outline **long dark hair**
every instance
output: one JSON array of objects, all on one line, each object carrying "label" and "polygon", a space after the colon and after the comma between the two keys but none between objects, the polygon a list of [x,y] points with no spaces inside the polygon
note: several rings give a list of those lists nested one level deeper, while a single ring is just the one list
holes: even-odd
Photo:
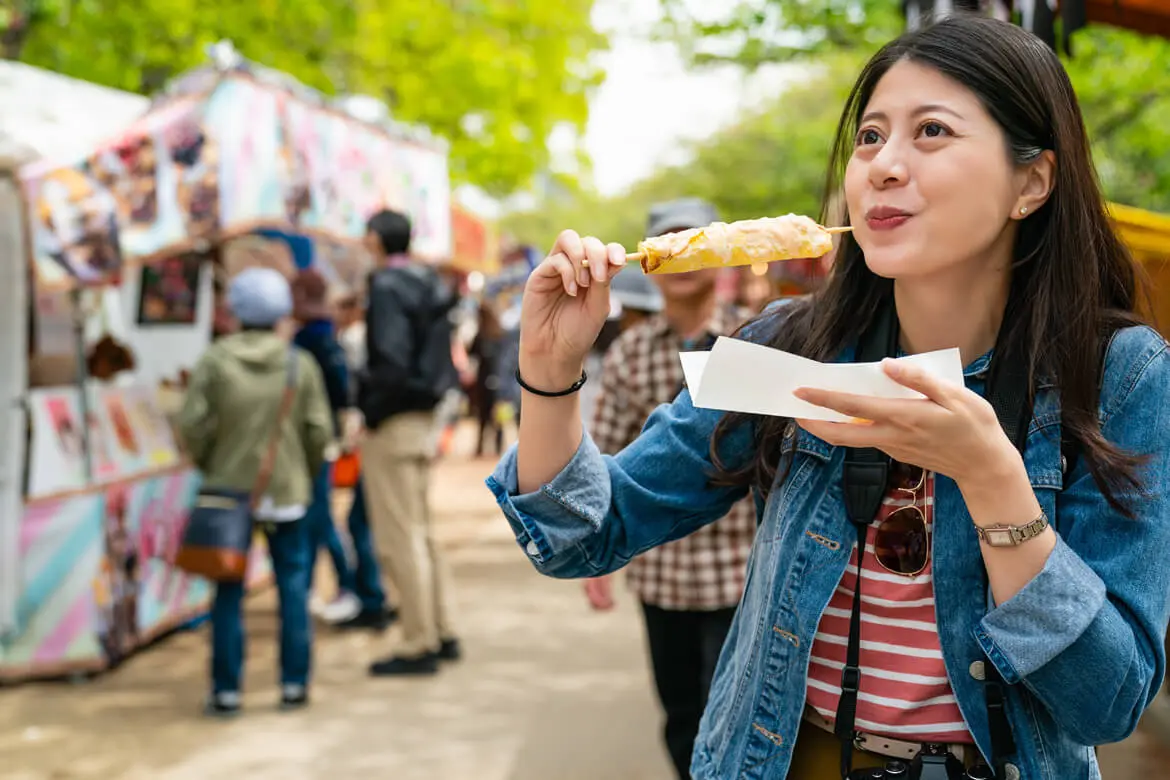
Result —
[{"label": "long dark hair", "polygon": [[[1141,322],[1135,311],[1141,285],[1134,261],[1111,229],[1092,162],[1088,139],[1072,84],[1055,54],[1037,38],[1014,25],[961,13],[887,43],[864,67],[844,107],[833,149],[826,185],[824,220],[832,196],[839,192],[860,118],[878,82],[891,67],[904,59],[932,68],[972,91],[1004,132],[1014,163],[1025,164],[1051,149],[1057,158],[1054,188],[1046,203],[1020,224],[1015,248],[1010,295],[997,344],[1025,358],[1034,387],[1039,376],[1054,381],[1061,393],[1063,435],[1078,445],[1094,478],[1112,505],[1125,511],[1115,496],[1138,484],[1134,473],[1140,460],[1109,443],[1102,435],[1097,413],[1101,355],[1098,348],[1117,329]],[[768,345],[824,362],[856,342],[882,305],[892,297],[893,283],[870,272],[856,240],[844,234],[826,285],[813,295],[744,326],[767,335]],[[766,496],[788,454],[781,447],[792,420],[730,413],[718,424],[711,446],[718,484],[751,484]],[[719,456],[719,442],[731,430],[745,424],[752,425],[756,458],[743,464],[729,465]]]}]

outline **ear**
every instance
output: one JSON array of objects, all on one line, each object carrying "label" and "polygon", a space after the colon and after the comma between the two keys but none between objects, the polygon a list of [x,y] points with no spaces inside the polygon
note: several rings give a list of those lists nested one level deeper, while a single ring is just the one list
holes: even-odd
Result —
[{"label": "ear", "polygon": [[1054,187],[1057,161],[1053,150],[1044,150],[1037,159],[1028,164],[1021,172],[1022,183],[1013,214],[1013,218],[1024,218],[1038,210],[1048,199]]}]

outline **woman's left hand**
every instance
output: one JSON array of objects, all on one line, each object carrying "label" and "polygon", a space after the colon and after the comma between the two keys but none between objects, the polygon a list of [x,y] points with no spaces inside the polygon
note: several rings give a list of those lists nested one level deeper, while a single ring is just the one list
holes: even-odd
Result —
[{"label": "woman's left hand", "polygon": [[914,365],[888,359],[883,362],[883,370],[893,380],[924,395],[925,399],[889,399],[802,387],[794,393],[801,400],[855,418],[858,422],[844,423],[798,420],[799,425],[811,434],[833,445],[857,448],[873,447],[881,450],[896,460],[947,476],[959,483],[978,481],[1013,467],[1020,457],[999,424],[993,409],[985,399],[966,388],[943,382]]}]

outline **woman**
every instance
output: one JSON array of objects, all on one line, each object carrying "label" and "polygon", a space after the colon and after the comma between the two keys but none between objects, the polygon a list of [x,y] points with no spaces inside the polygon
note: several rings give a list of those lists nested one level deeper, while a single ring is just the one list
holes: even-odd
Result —
[{"label": "woman", "polygon": [[[311,355],[290,345],[276,331],[292,312],[291,288],[283,275],[272,269],[254,267],[241,272],[231,283],[227,299],[241,331],[214,342],[195,367],[178,422],[188,453],[202,473],[204,487],[250,492],[256,483],[276,422],[280,418],[275,460],[264,496],[259,496],[254,518],[266,536],[279,598],[281,708],[296,709],[307,705],[311,654],[311,628],[308,609],[310,570],[314,557],[305,516],[312,499],[313,477],[321,470],[334,430],[321,372]],[[209,715],[230,716],[239,712],[245,644],[242,610],[244,583],[217,582],[211,611],[212,691],[206,708]],[[287,381],[295,382],[293,403],[282,419],[278,412]]]},{"label": "woman", "polygon": [[[802,399],[870,423],[847,424],[744,417],[693,408],[687,393],[654,414],[639,440],[615,458],[602,458],[581,431],[573,394],[546,397],[526,389],[520,442],[489,480],[525,552],[542,572],[556,577],[589,577],[616,570],[642,550],[682,536],[720,516],[751,488],[765,501],[744,597],[719,663],[691,766],[695,778],[839,778],[844,771],[931,751],[930,761],[992,762],[999,778],[1100,778],[1093,747],[1130,734],[1162,682],[1170,573],[1170,359],[1164,339],[1138,324],[1134,265],[1110,229],[1071,84],[1054,54],[1028,33],[1007,24],[962,15],[889,43],[863,70],[842,117],[828,192],[843,187],[854,232],[842,241],[827,286],[814,296],[770,310],[746,327],[742,337],[824,361],[853,361],[885,316],[898,354],[957,347],[966,366],[966,388],[944,384],[895,361],[884,366],[891,379],[923,394],[921,400],[881,400],[805,389]],[[624,248],[566,231],[526,286],[520,376],[529,387],[548,394],[577,386],[582,360],[608,311],[607,276],[624,262]],[[851,628],[858,536],[849,515],[866,496],[842,485],[848,448],[877,448],[888,482],[859,525],[865,536],[858,633]],[[1022,456],[997,418],[1004,394],[983,400],[989,382],[1007,389],[1022,376],[1027,407],[1006,428],[1025,422]],[[859,660],[844,653],[859,632]]]}]

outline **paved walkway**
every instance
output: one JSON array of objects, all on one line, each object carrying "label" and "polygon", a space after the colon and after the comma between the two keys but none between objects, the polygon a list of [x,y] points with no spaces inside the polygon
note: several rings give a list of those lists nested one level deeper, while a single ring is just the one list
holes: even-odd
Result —
[{"label": "paved walkway", "polygon": [[[670,778],[658,742],[658,712],[651,693],[638,616],[627,596],[612,614],[596,615],[587,610],[578,583],[552,581],[534,574],[515,546],[481,481],[491,464],[453,460],[443,466],[434,484],[442,537],[456,571],[467,660],[429,681],[372,681],[363,674],[367,662],[381,651],[378,641],[366,635],[319,634],[314,705],[307,711],[288,715],[275,712],[275,621],[270,593],[249,602],[250,654],[245,715],[231,723],[208,722],[198,715],[206,674],[206,638],[202,632],[176,636],[131,660],[120,670],[85,684],[30,685],[0,692],[0,777],[9,780],[152,780],[374,778],[401,780],[666,780]],[[1104,749],[1105,780],[1137,780],[1162,776],[1170,758],[1144,733],[1126,745]]]}]

